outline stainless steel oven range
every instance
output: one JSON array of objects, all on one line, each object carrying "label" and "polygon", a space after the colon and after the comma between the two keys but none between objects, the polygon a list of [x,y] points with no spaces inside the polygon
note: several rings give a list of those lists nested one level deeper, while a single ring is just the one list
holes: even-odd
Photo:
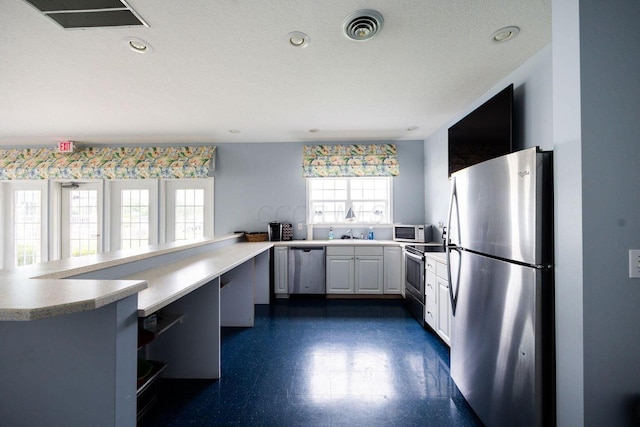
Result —
[{"label": "stainless steel oven range", "polygon": [[426,248],[422,245],[407,245],[404,247],[405,259],[405,302],[408,310],[418,321],[424,327],[425,325],[424,313],[425,299],[425,260],[424,253]]}]

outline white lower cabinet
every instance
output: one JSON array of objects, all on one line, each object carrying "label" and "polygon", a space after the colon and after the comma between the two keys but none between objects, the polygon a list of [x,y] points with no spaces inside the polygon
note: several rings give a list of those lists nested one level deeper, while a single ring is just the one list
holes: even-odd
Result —
[{"label": "white lower cabinet", "polygon": [[445,260],[433,258],[427,255],[425,261],[425,321],[438,335],[447,345],[451,345],[451,336],[452,314],[449,290],[447,267]]},{"label": "white lower cabinet", "polygon": [[437,297],[438,295],[436,285],[435,262],[432,258],[425,258],[425,310],[424,314],[425,322],[435,331],[437,331],[437,312],[438,308],[437,303]]},{"label": "white lower cabinet", "polygon": [[326,260],[326,294],[382,294],[384,279],[384,254],[382,246],[365,246],[361,247],[347,246],[328,246]]},{"label": "white lower cabinet", "polygon": [[274,247],[274,294],[288,294],[288,247]]},{"label": "white lower cabinet", "polygon": [[[326,294],[401,294],[403,290],[403,275],[402,248],[394,246],[377,246],[327,245],[326,250]],[[288,293],[288,247],[278,245],[274,250],[274,293],[285,297]]]},{"label": "white lower cabinet", "polygon": [[393,247],[389,246],[384,248],[384,261],[383,272],[384,274],[383,289],[384,294],[401,294],[403,289],[402,258],[402,249],[399,247]]},{"label": "white lower cabinet", "polygon": [[326,294],[353,294],[355,289],[354,270],[355,272],[355,260],[353,255],[327,255],[326,260]]},{"label": "white lower cabinet", "polygon": [[439,277],[437,278],[438,298],[438,323],[437,334],[449,345],[451,345],[450,339],[451,321],[451,308],[449,292],[449,285],[447,281]]},{"label": "white lower cabinet", "polygon": [[383,294],[383,256],[361,255],[356,255],[355,262],[355,294]]}]

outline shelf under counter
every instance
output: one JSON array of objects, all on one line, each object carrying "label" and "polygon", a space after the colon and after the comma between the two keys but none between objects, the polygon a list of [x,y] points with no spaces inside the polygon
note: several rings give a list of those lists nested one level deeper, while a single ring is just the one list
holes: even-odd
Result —
[{"label": "shelf under counter", "polygon": [[138,377],[137,382],[137,389],[136,393],[137,399],[137,420],[140,420],[157,401],[157,390],[158,382],[167,365],[166,363],[158,361],[144,361],[151,364],[149,373],[145,374],[142,378]]},{"label": "shelf under counter", "polygon": [[[144,318],[139,318],[138,337],[138,351],[175,325],[183,322],[184,316],[183,314],[168,314],[160,312]],[[155,316],[157,317],[151,326],[145,326],[145,322],[147,322],[149,318]]]}]

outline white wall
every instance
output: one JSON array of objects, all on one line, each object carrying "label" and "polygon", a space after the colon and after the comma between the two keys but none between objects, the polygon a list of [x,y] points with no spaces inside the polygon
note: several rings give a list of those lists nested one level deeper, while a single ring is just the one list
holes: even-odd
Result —
[{"label": "white wall", "polygon": [[[302,174],[302,147],[304,143],[291,143],[217,144],[215,177],[216,181],[215,198],[215,229],[217,235],[222,235],[235,231],[267,231],[267,224],[271,221],[290,222],[294,224],[294,239],[306,238],[306,227],[301,231],[297,230],[296,223],[307,223],[306,194],[306,181]],[[393,178],[394,222],[419,223],[424,220],[423,151],[423,141],[391,141],[397,146],[400,169],[400,176]],[[328,233],[327,229],[321,229],[320,233]],[[385,238],[379,232],[376,237]],[[352,144],[355,142],[343,142],[343,144]]]},{"label": "white wall", "polygon": [[555,270],[556,292],[556,348],[557,378],[556,382],[558,426],[583,426],[585,422],[584,412],[583,277],[583,259],[582,184],[580,98],[580,76],[579,27],[577,19],[578,0],[554,1],[552,10],[553,48],[554,167],[555,181]]}]

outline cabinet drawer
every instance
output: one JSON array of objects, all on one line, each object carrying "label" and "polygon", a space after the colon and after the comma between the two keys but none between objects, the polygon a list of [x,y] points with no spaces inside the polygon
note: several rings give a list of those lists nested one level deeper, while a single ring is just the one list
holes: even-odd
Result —
[{"label": "cabinet drawer", "polygon": [[433,300],[429,299],[425,301],[425,311],[424,311],[426,323],[430,326],[435,330],[436,328],[436,310],[437,306]]},{"label": "cabinet drawer", "polygon": [[438,262],[436,262],[436,272],[437,276],[442,278],[446,280],[448,280],[448,276],[447,267],[446,263]]},{"label": "cabinet drawer", "polygon": [[425,257],[425,270],[428,271],[433,272],[435,275],[436,271],[436,262],[434,259],[427,257]]},{"label": "cabinet drawer", "polygon": [[354,254],[354,246],[345,246],[337,245],[335,246],[327,246],[326,251],[326,255],[340,255],[353,256]]},{"label": "cabinet drawer", "polygon": [[355,255],[363,255],[378,256],[382,256],[384,252],[384,248],[381,246],[356,246],[355,249]]},{"label": "cabinet drawer", "polygon": [[437,285],[435,273],[428,271],[427,271],[425,279],[425,296],[432,298],[435,300],[436,292],[436,283]]}]

